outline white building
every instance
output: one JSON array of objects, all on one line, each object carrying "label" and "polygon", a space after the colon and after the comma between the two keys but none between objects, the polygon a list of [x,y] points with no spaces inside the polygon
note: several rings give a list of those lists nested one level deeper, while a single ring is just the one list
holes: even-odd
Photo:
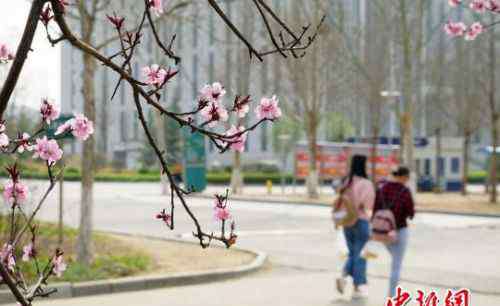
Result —
[{"label": "white building", "polygon": [[[174,44],[174,51],[183,58],[178,68],[181,72],[167,87],[160,102],[170,106],[175,100],[183,112],[191,110],[195,107],[199,89],[205,84],[220,81],[227,89],[226,105],[230,106],[236,94],[251,94],[256,104],[261,96],[268,96],[278,92],[280,85],[278,66],[270,61],[252,63],[249,92],[239,93],[237,84],[242,76],[237,74],[240,68],[248,64],[248,53],[243,45],[226,27],[212,9],[205,4],[191,5],[174,20],[167,19],[158,26],[162,39],[168,43],[174,33],[177,37]],[[144,135],[136,114],[130,90],[126,84],[122,83],[114,100],[110,100],[114,88],[117,82],[117,75],[110,70],[99,66],[95,79],[96,93],[96,143],[98,153],[108,161],[127,167],[140,167],[141,153],[145,145]],[[83,112],[82,81],[82,54],[65,43],[62,49],[62,113]],[[96,46],[117,34],[103,14],[116,11],[118,15],[127,15],[126,24],[129,28],[136,25],[132,21],[137,18],[132,12],[142,12],[142,1],[120,0],[113,3],[116,7],[106,9],[98,19],[95,34]],[[264,124],[249,135],[244,162],[255,162],[275,159],[272,149],[271,130],[269,124]],[[172,61],[162,55],[161,50],[155,46],[150,31],[146,30],[133,65],[135,77],[140,78],[140,71],[143,66],[158,63],[165,66],[173,65]],[[209,164],[229,164],[233,155],[229,153],[221,155],[207,142],[207,159]],[[242,2],[227,1],[221,4],[229,17],[237,23],[241,22]],[[113,42],[100,49],[103,53],[111,55],[119,50],[118,42]],[[79,144],[72,144],[69,149],[70,153],[79,154],[81,148]],[[261,24],[255,23],[255,27],[248,30],[259,34]],[[78,33],[78,20],[70,19],[74,30]],[[252,111],[249,116],[249,123],[255,121]],[[279,8],[283,2],[275,1],[274,6]],[[173,1],[168,1],[167,6],[174,5]],[[148,118],[155,118],[151,113]],[[257,40],[256,45],[262,44]]]}]

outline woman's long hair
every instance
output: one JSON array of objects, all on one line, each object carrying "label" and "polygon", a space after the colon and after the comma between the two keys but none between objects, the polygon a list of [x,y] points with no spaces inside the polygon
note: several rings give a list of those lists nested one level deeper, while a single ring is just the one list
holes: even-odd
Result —
[{"label": "woman's long hair", "polygon": [[367,157],[363,155],[354,155],[351,160],[350,170],[349,175],[345,178],[344,179],[344,186],[341,191],[344,192],[350,187],[353,181],[354,176],[356,176],[364,178],[368,178],[368,176],[366,172],[366,167]]}]

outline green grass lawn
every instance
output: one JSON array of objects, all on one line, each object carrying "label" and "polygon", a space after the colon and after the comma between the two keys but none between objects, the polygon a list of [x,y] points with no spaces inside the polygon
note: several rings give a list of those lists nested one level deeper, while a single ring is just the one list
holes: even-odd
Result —
[{"label": "green grass lawn", "polygon": [[[83,265],[76,262],[76,254],[77,230],[64,227],[63,235],[64,239],[61,249],[65,252],[64,257],[66,263],[68,264],[67,269],[61,278],[53,278],[52,281],[63,281],[76,282],[105,279],[129,276],[150,271],[153,266],[153,260],[150,255],[138,249],[131,247],[124,242],[103,234],[93,234],[95,256],[92,265]],[[43,268],[50,259],[58,245],[58,226],[48,223],[40,223],[38,229],[38,237],[36,243],[36,247],[41,268]],[[28,243],[32,235],[26,235],[25,240],[16,251],[16,258],[26,278],[32,281],[36,276],[36,268],[33,260],[26,262],[21,262],[22,252],[22,246]],[[9,229],[6,223],[6,217],[2,216],[0,219],[0,235],[2,241],[6,241]]]}]

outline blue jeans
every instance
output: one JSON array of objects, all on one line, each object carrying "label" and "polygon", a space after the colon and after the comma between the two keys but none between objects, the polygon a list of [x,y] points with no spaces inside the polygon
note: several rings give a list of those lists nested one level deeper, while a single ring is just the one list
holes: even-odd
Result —
[{"label": "blue jeans", "polygon": [[398,231],[397,240],[395,243],[387,245],[387,248],[392,258],[390,280],[389,297],[392,297],[396,295],[396,289],[399,282],[401,269],[404,256],[407,247],[408,241],[408,228],[403,228]]},{"label": "blue jeans", "polygon": [[366,260],[360,256],[362,250],[369,239],[370,233],[370,228],[368,220],[359,219],[353,227],[344,227],[344,233],[348,249],[349,250],[348,259],[344,267],[344,275],[349,275],[353,278],[353,282],[355,286],[363,285],[367,283],[366,272]]}]

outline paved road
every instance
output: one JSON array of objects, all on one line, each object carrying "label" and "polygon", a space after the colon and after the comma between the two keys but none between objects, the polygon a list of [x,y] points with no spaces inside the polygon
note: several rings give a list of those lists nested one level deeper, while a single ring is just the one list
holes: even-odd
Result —
[{"label": "paved road", "polygon": [[[264,305],[272,303],[276,305],[323,305],[332,304],[332,299],[337,299],[333,290],[333,279],[340,266],[340,260],[335,251],[334,239],[335,235],[329,220],[329,211],[327,207],[238,202],[231,202],[240,234],[239,247],[263,250],[270,255],[271,266],[266,271],[236,281],[126,294],[104,297],[98,297],[50,303],[54,305],[117,305],[142,305],[143,298],[161,305]],[[497,305],[500,301],[500,266],[498,262],[498,251],[500,247],[500,219],[429,214],[419,214],[412,225],[410,246],[403,276],[407,287],[413,290],[422,285],[445,288],[456,287],[472,288],[474,305]],[[158,184],[133,184],[99,183],[96,187],[95,223],[97,229],[165,237],[185,237],[189,239],[192,228],[185,213],[179,208],[177,212],[177,230],[169,233],[153,216],[168,202],[168,198],[160,196]],[[381,248],[381,257],[369,264],[371,298],[365,305],[382,305],[386,288],[388,265],[387,253]],[[68,224],[76,226],[78,222],[79,184],[67,182],[65,194],[66,199],[65,220]],[[192,198],[190,203],[205,226],[212,228],[211,201]],[[53,220],[56,216],[56,191],[40,215],[45,219]],[[342,300],[335,300],[333,305],[363,305]]]}]

